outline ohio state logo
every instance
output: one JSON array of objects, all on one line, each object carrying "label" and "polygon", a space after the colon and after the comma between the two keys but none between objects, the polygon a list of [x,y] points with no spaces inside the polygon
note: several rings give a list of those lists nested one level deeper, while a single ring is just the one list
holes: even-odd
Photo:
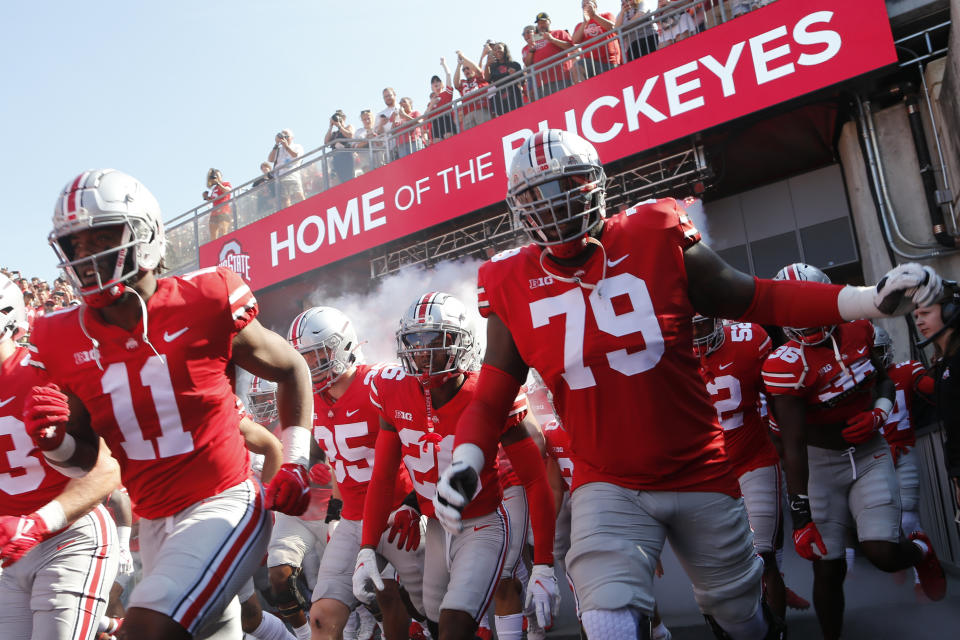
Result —
[{"label": "ohio state logo", "polygon": [[219,266],[227,267],[239,275],[245,280],[250,281],[249,267],[250,258],[249,254],[244,253],[240,244],[235,240],[231,240],[222,246],[219,256]]}]

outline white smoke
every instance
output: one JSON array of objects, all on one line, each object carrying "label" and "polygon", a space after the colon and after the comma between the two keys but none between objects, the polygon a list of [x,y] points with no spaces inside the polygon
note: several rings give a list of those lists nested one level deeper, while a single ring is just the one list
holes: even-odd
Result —
[{"label": "white smoke", "polygon": [[349,294],[331,298],[320,292],[314,296],[320,305],[335,307],[347,315],[353,323],[361,342],[366,362],[371,364],[378,362],[393,362],[397,360],[395,334],[401,315],[425,293],[435,291],[451,294],[465,305],[472,319],[476,339],[485,347],[486,321],[478,314],[476,285],[477,271],[482,262],[474,258],[456,261],[444,262],[429,268],[412,267],[383,278],[374,290],[365,294]]},{"label": "white smoke", "polygon": [[694,225],[700,233],[703,241],[707,246],[711,246],[711,239],[709,233],[709,225],[702,199],[697,198],[688,198],[681,202]]}]

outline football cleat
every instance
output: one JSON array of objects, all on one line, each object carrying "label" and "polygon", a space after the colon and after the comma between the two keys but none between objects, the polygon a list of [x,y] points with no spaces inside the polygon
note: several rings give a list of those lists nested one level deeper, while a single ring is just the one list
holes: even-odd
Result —
[{"label": "football cleat", "polygon": [[921,561],[915,566],[923,593],[932,601],[941,601],[946,595],[946,580],[945,575],[931,543],[926,534],[918,531],[913,533],[909,536],[910,540],[922,542],[926,547],[926,551]]}]

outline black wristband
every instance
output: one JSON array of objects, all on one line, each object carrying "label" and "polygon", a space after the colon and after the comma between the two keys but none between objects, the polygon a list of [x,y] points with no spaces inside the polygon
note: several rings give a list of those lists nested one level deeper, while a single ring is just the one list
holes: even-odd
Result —
[{"label": "black wristband", "polygon": [[325,523],[329,523],[333,520],[338,520],[341,518],[342,500],[335,498],[330,498],[327,513],[325,519]]},{"label": "black wristband", "polygon": [[799,494],[792,494],[788,497],[790,513],[792,518],[794,530],[798,530],[803,528],[812,522],[812,517],[809,499],[807,495]]},{"label": "black wristband", "polygon": [[403,499],[402,504],[412,508],[419,514],[421,513],[416,491],[412,491]]}]

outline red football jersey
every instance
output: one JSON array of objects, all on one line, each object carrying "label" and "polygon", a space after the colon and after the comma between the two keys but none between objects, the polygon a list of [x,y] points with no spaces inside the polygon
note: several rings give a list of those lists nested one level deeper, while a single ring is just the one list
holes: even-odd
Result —
[{"label": "red football jersey", "polygon": [[726,460],[722,434],[692,351],[692,306],[688,298],[683,251],[700,240],[700,235],[676,200],[667,199],[642,203],[606,220],[602,238],[605,253],[597,250],[581,268],[566,268],[550,263],[549,270],[558,275],[597,284],[605,271],[605,278],[596,290],[560,280],[544,272],[540,264],[541,247],[534,245],[502,252],[479,268],[478,304],[481,315],[495,314],[506,324],[524,361],[539,372],[553,396],[556,413],[569,434],[575,469],[573,488],[596,480],[640,490],[719,491],[739,496],[738,482]]},{"label": "red football jersey", "polygon": [[31,513],[60,494],[69,479],[49,465],[28,434],[21,419],[25,397],[33,386],[46,384],[45,373],[36,367],[28,366],[30,357],[26,349],[19,347],[0,367],[0,515],[20,516]]},{"label": "red football jersey", "polygon": [[727,455],[738,477],[755,469],[776,464],[778,455],[769,435],[766,421],[761,414],[761,393],[763,389],[761,369],[771,349],[771,341],[765,330],[758,324],[742,323],[723,327],[724,339],[720,347],[702,358],[700,372],[711,398],[724,434]]},{"label": "red football jersey", "polygon": [[[351,520],[362,520],[365,496],[372,475],[376,437],[379,432],[379,413],[370,400],[370,383],[374,376],[384,369],[384,365],[373,366],[362,364],[357,366],[356,376],[342,397],[331,403],[329,397],[322,393],[315,394],[313,434],[317,443],[325,452],[334,469],[335,477],[343,502],[342,517]],[[412,488],[406,469],[401,468],[396,484],[394,508],[408,495]],[[401,365],[385,365],[397,375],[403,376]]]},{"label": "red football jersey", "polygon": [[214,267],[179,277],[160,278],[156,291],[147,302],[147,342],[143,340],[144,324],[139,324],[132,332],[103,322],[94,308],[72,307],[39,320],[32,336],[33,363],[46,369],[51,379],[81,400],[89,413],[92,427],[106,441],[121,468],[122,478],[139,516],[152,519],[172,515],[194,503],[217,494],[245,480],[250,474],[247,449],[238,427],[240,418],[229,372],[233,338],[258,314],[257,302],[248,286],[230,269]]},{"label": "red football jersey", "polygon": [[[402,460],[408,471],[423,514],[434,518],[433,500],[439,475],[451,462],[457,422],[474,395],[478,372],[466,373],[466,380],[454,397],[442,407],[432,410],[433,434],[440,438],[437,444],[431,441],[427,424],[426,402],[422,387],[416,378],[396,373],[385,368],[371,383],[371,401],[376,405],[385,421],[397,430],[402,446]],[[498,467],[495,460],[487,463],[480,475],[478,494],[463,511],[463,518],[470,518],[488,514],[497,508],[503,495],[498,480]],[[520,423],[526,415],[526,398],[522,393],[516,399],[504,426],[503,431]]]},{"label": "red football jersey", "polygon": [[[873,326],[869,321],[861,320],[838,325],[831,336],[836,344],[836,352],[830,338],[816,346],[803,346],[792,340],[781,346],[769,356],[763,366],[762,375],[767,394],[776,395],[789,395],[805,398],[807,405],[806,424],[821,425],[842,423],[857,413],[870,409],[873,401],[872,392],[877,374],[870,358],[874,337]],[[838,360],[838,352],[843,365]]]},{"label": "red football jersey", "polygon": [[552,457],[557,463],[561,473],[561,476],[568,490],[570,491],[573,474],[574,466],[570,456],[569,436],[564,428],[556,419],[543,426],[543,433],[545,438],[548,455]]},{"label": "red football jersey", "polygon": [[895,364],[887,369],[888,375],[894,383],[896,388],[895,403],[883,428],[883,434],[890,446],[911,447],[915,446],[915,435],[910,416],[915,386],[919,378],[925,375],[925,369],[920,362],[910,360]]}]

